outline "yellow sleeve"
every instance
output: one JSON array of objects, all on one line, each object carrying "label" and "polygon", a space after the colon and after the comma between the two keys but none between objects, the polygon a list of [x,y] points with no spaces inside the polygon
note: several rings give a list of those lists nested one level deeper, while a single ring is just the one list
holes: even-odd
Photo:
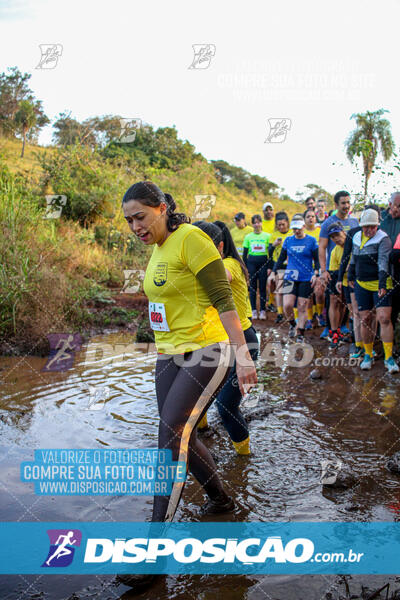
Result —
[{"label": "yellow sleeve", "polygon": [[224,267],[231,273],[232,279],[233,280],[238,279],[240,276],[241,269],[240,265],[238,261],[230,257],[223,259]]},{"label": "yellow sleeve", "polygon": [[195,228],[190,231],[183,240],[182,247],[182,261],[187,265],[191,272],[195,275],[206,266],[215,260],[221,260],[221,257],[211,238],[199,228]]},{"label": "yellow sleeve", "polygon": [[340,261],[339,263],[337,252],[336,253],[337,245],[332,251],[330,258],[330,261],[328,270],[330,271],[334,271],[338,270],[340,266]]}]

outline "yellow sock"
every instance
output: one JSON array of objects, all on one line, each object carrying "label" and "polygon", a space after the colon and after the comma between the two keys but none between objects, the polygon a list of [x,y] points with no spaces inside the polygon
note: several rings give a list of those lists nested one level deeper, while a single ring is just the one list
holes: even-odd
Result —
[{"label": "yellow sock", "polygon": [[272,293],[269,294],[268,304],[274,304],[274,294]]},{"label": "yellow sock", "polygon": [[370,355],[368,356],[372,357],[373,347],[373,343],[364,343],[365,354]]},{"label": "yellow sock", "polygon": [[307,318],[308,320],[312,320],[313,316],[312,308],[307,308]]},{"label": "yellow sock", "polygon": [[283,306],[278,306],[277,309],[277,313],[279,314],[283,314]]},{"label": "yellow sock", "polygon": [[298,317],[298,309],[296,308],[293,309],[294,313],[294,318],[297,319]]},{"label": "yellow sock", "polygon": [[357,342],[355,342],[356,347],[363,348],[363,342],[361,341]]},{"label": "yellow sock", "polygon": [[249,441],[250,440],[249,435],[246,439],[240,442],[235,442],[232,440],[233,445],[236,451],[239,455],[246,455],[251,454],[250,450]]},{"label": "yellow sock", "polygon": [[317,306],[314,304],[312,308],[312,314],[318,313],[317,312]]},{"label": "yellow sock", "polygon": [[316,305],[317,311],[317,313],[318,315],[322,315],[323,309],[323,304],[318,304]]},{"label": "yellow sock", "polygon": [[207,417],[207,413],[205,413],[205,414],[201,420],[198,425],[198,429],[202,429],[207,427],[208,425]]},{"label": "yellow sock", "polygon": [[382,342],[383,344],[385,359],[386,360],[392,356],[393,348],[393,343],[389,342]]}]

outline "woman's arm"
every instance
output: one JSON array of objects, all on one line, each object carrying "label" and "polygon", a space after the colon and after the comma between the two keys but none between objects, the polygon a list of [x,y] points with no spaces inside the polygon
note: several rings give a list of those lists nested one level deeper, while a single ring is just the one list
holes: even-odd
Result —
[{"label": "woman's arm", "polygon": [[230,286],[227,279],[225,268],[221,259],[217,259],[209,264],[198,272],[196,276],[198,280],[207,292],[211,303],[217,309],[221,321],[229,338],[231,344],[236,347],[236,367],[239,384],[242,395],[247,393],[243,386],[257,383],[257,377],[253,361],[250,356],[237,311],[234,303]]}]

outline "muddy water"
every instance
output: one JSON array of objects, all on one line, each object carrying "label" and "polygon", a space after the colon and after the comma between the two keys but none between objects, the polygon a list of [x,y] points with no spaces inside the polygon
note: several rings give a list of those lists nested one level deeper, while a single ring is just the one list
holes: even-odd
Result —
[{"label": "muddy water", "polygon": [[[400,449],[399,379],[386,375],[380,360],[367,375],[355,367],[318,367],[323,378],[313,381],[308,377],[315,364],[302,367],[276,366],[271,362],[258,364],[259,382],[264,385],[265,394],[257,404],[245,409],[251,432],[252,457],[239,457],[233,451],[213,407],[209,412],[210,431],[202,435],[214,456],[229,493],[236,499],[238,507],[235,513],[212,520],[261,521],[389,521],[400,519],[400,479],[386,469],[386,458]],[[35,448],[124,448],[155,447],[157,443],[157,419],[154,380],[155,355],[140,352],[126,360],[122,348],[133,341],[131,335],[110,334],[90,340],[116,348],[112,361],[87,354],[85,347],[76,358],[74,367],[65,372],[43,372],[44,358],[0,358],[0,521],[142,521],[150,517],[152,503],[150,497],[53,497],[33,495],[33,485],[19,481],[19,465],[22,460],[32,460]],[[214,598],[288,600],[295,599],[322,600],[330,590],[334,599],[346,589],[336,576],[169,576],[138,597],[142,598],[207,599]],[[53,600],[66,599],[134,597],[126,587],[114,585],[112,576],[0,576],[0,597],[11,600],[40,598]],[[319,482],[322,459],[338,459],[355,479],[355,486],[346,490],[324,490]],[[199,509],[204,497],[197,483],[189,479],[175,519],[179,521],[200,520]],[[358,594],[363,583],[374,590],[390,580],[391,590],[396,589],[395,577],[362,576],[350,578],[351,593]],[[108,386],[110,394],[101,410],[88,410],[90,386]],[[286,343],[282,332],[267,325],[259,328],[263,348],[270,341]],[[316,333],[309,335],[317,356],[330,356],[326,342],[320,342]],[[346,356],[347,347],[341,347],[335,356]]]}]

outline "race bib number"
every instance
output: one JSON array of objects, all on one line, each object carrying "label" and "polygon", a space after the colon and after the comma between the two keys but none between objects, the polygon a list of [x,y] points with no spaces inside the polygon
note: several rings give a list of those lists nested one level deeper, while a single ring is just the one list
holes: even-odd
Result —
[{"label": "race bib number", "polygon": [[167,321],[166,317],[165,306],[163,303],[155,303],[149,302],[149,320],[151,328],[156,331],[163,331],[167,332],[170,331]]},{"label": "race bib number", "polygon": [[255,241],[251,242],[251,252],[256,253],[254,252],[265,253],[266,251],[266,247],[265,242],[262,242]]}]

